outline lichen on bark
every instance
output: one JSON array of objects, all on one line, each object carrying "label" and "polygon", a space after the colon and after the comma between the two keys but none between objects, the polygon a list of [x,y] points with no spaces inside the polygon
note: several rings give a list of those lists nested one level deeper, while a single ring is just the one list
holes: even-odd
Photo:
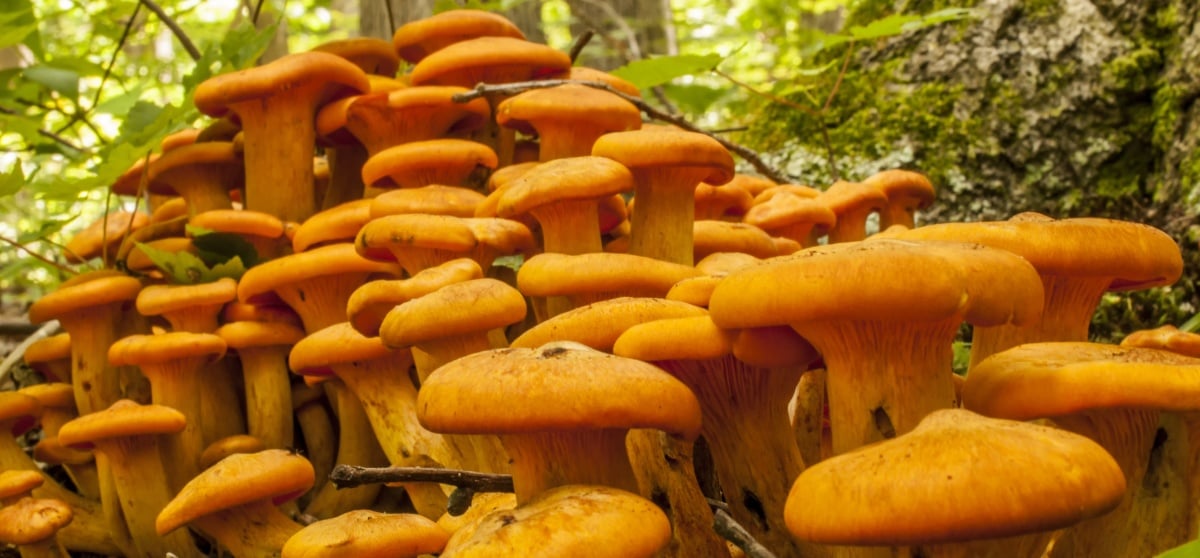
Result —
[{"label": "lichen on bark", "polygon": [[927,221],[1004,219],[1020,211],[1039,211],[1056,217],[1103,216],[1147,223],[1167,231],[1182,244],[1186,266],[1184,278],[1173,287],[1129,295],[1107,296],[1093,326],[1094,337],[1112,341],[1135,329],[1185,321],[1200,309],[1197,287],[1200,265],[1197,244],[1200,233],[1200,107],[1194,103],[1200,88],[1200,4],[1187,0],[982,0],[974,2],[865,0],[847,16],[847,25],[860,24],[898,12],[920,14],[948,7],[973,6],[976,18],[929,28],[877,43],[853,45],[851,64],[829,113],[821,120],[779,105],[766,105],[751,138],[762,149],[778,154],[781,165],[799,181],[823,186],[833,179],[819,125],[828,130],[841,177],[854,180],[891,166],[926,171],[939,187],[937,202],[923,217]]}]

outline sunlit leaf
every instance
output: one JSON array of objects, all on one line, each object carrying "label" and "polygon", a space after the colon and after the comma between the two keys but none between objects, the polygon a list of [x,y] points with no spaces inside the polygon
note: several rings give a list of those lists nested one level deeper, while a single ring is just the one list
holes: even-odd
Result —
[{"label": "sunlit leaf", "polygon": [[701,114],[705,112],[716,102],[726,95],[731,91],[727,88],[717,88],[698,85],[686,85],[664,84],[663,89],[668,98],[674,102],[678,107],[686,113],[695,114]]},{"label": "sunlit leaf", "polygon": [[79,74],[75,71],[48,65],[37,65],[25,68],[23,75],[26,79],[40,84],[69,98],[74,99],[78,98],[79,90]]},{"label": "sunlit leaf", "polygon": [[188,252],[174,252],[158,249],[143,243],[137,243],[137,246],[166,277],[171,282],[177,284],[194,284],[210,282],[223,277],[238,278],[245,272],[245,268],[240,259],[235,256],[228,261],[219,263],[211,267],[207,265],[198,257]]},{"label": "sunlit leaf", "polygon": [[200,257],[206,264],[211,265],[227,261],[236,257],[248,267],[252,267],[258,264],[259,260],[257,252],[251,243],[241,236],[233,233],[209,232],[196,234],[195,229],[189,229],[193,245],[197,250]]},{"label": "sunlit leaf", "polygon": [[18,237],[17,241],[22,244],[27,244],[50,236],[59,232],[68,224],[75,220],[74,216],[65,218],[48,220],[41,222],[35,230],[31,230],[24,233]]},{"label": "sunlit leaf", "polygon": [[1169,550],[1161,554],[1156,558],[1200,558],[1200,540],[1187,543]]},{"label": "sunlit leaf", "polygon": [[666,56],[634,61],[610,72],[614,75],[631,82],[640,89],[645,89],[666,83],[676,78],[709,71],[715,68],[726,58],[716,53],[704,55],[686,55]]},{"label": "sunlit leaf", "polygon": [[6,173],[0,174],[0,197],[13,195],[26,185],[26,178],[20,164],[15,164],[10,172]]},{"label": "sunlit leaf", "polygon": [[519,271],[525,260],[523,255],[519,254],[514,255],[497,257],[493,262],[493,267],[505,267],[510,269],[515,272]]},{"label": "sunlit leaf", "polygon": [[19,134],[27,144],[33,144],[40,141],[39,132],[40,126],[39,122],[23,115],[12,115],[0,113],[0,130],[6,133],[12,133]]},{"label": "sunlit leaf", "polygon": [[37,30],[37,23],[33,18],[32,8],[27,7],[23,9],[18,9],[5,13],[6,10],[0,10],[0,48],[8,48],[22,43]]},{"label": "sunlit leaf", "polygon": [[126,117],[138,101],[142,93],[137,90],[131,90],[126,92],[104,100],[93,108],[94,112],[114,115],[122,117]]}]

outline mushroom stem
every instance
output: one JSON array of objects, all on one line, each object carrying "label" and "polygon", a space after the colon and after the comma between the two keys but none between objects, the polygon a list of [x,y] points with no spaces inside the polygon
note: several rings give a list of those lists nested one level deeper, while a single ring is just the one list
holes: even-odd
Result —
[{"label": "mushroom stem", "polygon": [[293,446],[294,440],[293,414],[289,371],[286,364],[288,346],[283,345],[260,347],[243,347],[236,350],[242,364],[245,389],[248,433],[262,441],[265,448],[289,448]]},{"label": "mushroom stem", "polygon": [[951,344],[961,318],[956,317],[939,323],[900,323],[876,321],[853,321],[798,324],[797,332],[819,349],[826,363],[828,402],[832,435],[832,455],[838,455],[864,445],[911,431],[924,416],[936,409],[951,408],[955,401],[952,377],[952,357]]},{"label": "mushroom stem", "polygon": [[519,505],[529,501],[540,492],[556,487],[571,484],[596,484],[637,492],[637,482],[627,456],[625,443],[626,429],[603,429],[519,434],[502,434],[501,439],[513,460],[513,484]]},{"label": "mushroom stem", "polygon": [[[337,462],[370,466],[380,466],[386,463],[386,457],[379,446],[362,405],[341,380],[332,379],[322,384],[331,397],[339,423]],[[305,512],[320,518],[329,518],[354,509],[367,508],[373,503],[379,491],[380,486],[364,486],[340,491],[330,482],[316,491]]]},{"label": "mushroom stem", "polygon": [[268,500],[261,500],[203,516],[193,520],[192,524],[201,531],[217,540],[234,558],[278,558],[280,551],[289,538],[301,530],[303,527],[288,517]]},{"label": "mushroom stem", "polygon": [[326,150],[326,157],[331,170],[329,185],[324,193],[322,201],[322,209],[330,209],[344,203],[364,198],[365,187],[362,177],[362,168],[368,158],[367,149],[357,142],[346,145],[339,145]]},{"label": "mushroom stem", "polygon": [[187,531],[179,531],[163,536],[158,535],[155,529],[155,517],[160,509],[170,501],[167,476],[163,468],[158,442],[150,435],[141,435],[103,440],[96,443],[98,453],[103,453],[107,458],[112,477],[116,487],[126,524],[140,555],[149,558],[157,558],[170,553],[182,557],[200,557]]},{"label": "mushroom stem", "polygon": [[694,188],[707,175],[695,172],[679,176],[677,169],[639,169],[635,171],[636,183],[635,203],[631,217],[631,235],[629,253],[690,266],[694,265],[693,254]]},{"label": "mushroom stem", "polygon": [[[205,442],[200,422],[204,416],[200,393],[204,383],[200,378],[208,358],[179,358],[165,363],[142,365],[143,369],[153,380],[151,386],[151,399],[154,404],[170,407],[182,413],[187,419],[187,424],[182,432],[165,435],[162,440],[162,452],[165,458],[159,468],[165,471],[172,493],[183,486],[200,471],[199,458],[205,447]],[[169,501],[169,496],[163,502]]]},{"label": "mushroom stem", "polygon": [[[1160,412],[1156,410],[1128,409],[1108,409],[1101,411],[1089,411],[1053,419],[1058,427],[1090,438],[1111,454],[1125,474],[1127,490],[1119,505],[1109,513],[1080,523],[1066,530],[1056,542],[1051,557],[1091,557],[1153,555],[1166,549],[1152,550],[1156,541],[1145,540],[1144,531],[1154,531],[1150,526],[1151,519],[1134,515],[1135,503],[1143,491],[1149,466],[1168,467],[1169,463],[1150,463],[1151,450],[1155,448]],[[1167,549],[1175,545],[1167,543]]]},{"label": "mushroom stem", "polygon": [[976,326],[973,333],[970,363],[970,368],[974,368],[981,361],[991,355],[1022,344],[1037,342],[1062,341],[1087,341],[1090,322],[1103,294],[1108,290],[1111,284],[1111,277],[1088,280],[1078,278],[1041,275],[1044,288],[1044,307],[1041,319],[1028,325]]},{"label": "mushroom stem", "polygon": [[312,160],[315,143],[315,128],[313,122],[315,104],[312,99],[305,103],[293,102],[267,103],[257,99],[237,104],[237,112],[242,121],[246,164],[246,208],[276,216],[284,221],[302,222],[315,212],[312,191],[314,180]]}]

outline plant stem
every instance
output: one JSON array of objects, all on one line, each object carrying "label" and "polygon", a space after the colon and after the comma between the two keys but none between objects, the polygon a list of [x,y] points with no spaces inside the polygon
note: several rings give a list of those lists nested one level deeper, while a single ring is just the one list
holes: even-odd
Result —
[{"label": "plant stem", "polygon": [[451,485],[483,492],[513,492],[512,476],[508,475],[481,473],[461,470],[415,467],[381,467],[375,468],[338,464],[332,471],[329,478],[339,488],[348,488],[367,484],[405,482],[430,482]]},{"label": "plant stem", "polygon": [[199,61],[202,56],[199,50],[179,25],[158,5],[152,0],[139,0],[140,2],[157,15],[160,20],[170,29],[193,60]]}]

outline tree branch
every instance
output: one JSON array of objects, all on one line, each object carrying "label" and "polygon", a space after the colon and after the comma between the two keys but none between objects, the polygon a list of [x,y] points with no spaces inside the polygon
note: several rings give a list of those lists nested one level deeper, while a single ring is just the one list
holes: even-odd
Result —
[{"label": "tree branch", "polygon": [[[43,129],[37,129],[38,134],[51,140],[63,146],[80,153],[85,154],[89,153],[89,151],[78,146],[71,142],[71,140],[51,131]],[[15,110],[4,107],[0,107],[0,113],[12,115],[21,115]]]},{"label": "tree branch", "polygon": [[78,272],[67,267],[60,263],[50,259],[35,252],[26,246],[14,240],[0,236],[0,242],[10,245],[25,252],[30,256],[67,274],[74,275]]},{"label": "tree branch", "polygon": [[180,42],[191,58],[195,61],[199,61],[202,55],[195,45],[179,25],[158,5],[152,0],[139,0],[139,2],[155,13],[158,17],[172,32]]},{"label": "tree branch", "polygon": [[443,484],[485,492],[514,492],[511,475],[490,474],[468,471],[418,467],[384,467],[374,468],[339,464],[334,467],[329,476],[337,488],[350,488],[366,484],[406,482],[423,482]]},{"label": "tree branch", "polygon": [[777,558],[771,551],[760,543],[723,509],[717,508],[714,512],[714,529],[716,533],[736,546],[744,552],[747,558]]},{"label": "tree branch", "polygon": [[481,83],[469,92],[457,94],[452,97],[455,102],[464,103],[483,96],[495,94],[510,95],[533,89],[555,87],[568,84],[578,84],[605,90],[618,96],[636,106],[650,118],[666,122],[687,130],[711,137],[727,149],[749,163],[761,174],[769,179],[779,183],[786,183],[792,181],[782,173],[769,165],[753,150],[702,130],[681,117],[667,113],[647,103],[643,99],[626,94],[602,82],[579,80],[539,80],[495,85]]},{"label": "tree branch", "polygon": [[582,51],[595,35],[596,33],[594,30],[589,28],[578,37],[576,39],[568,53],[571,63],[574,64]]}]

